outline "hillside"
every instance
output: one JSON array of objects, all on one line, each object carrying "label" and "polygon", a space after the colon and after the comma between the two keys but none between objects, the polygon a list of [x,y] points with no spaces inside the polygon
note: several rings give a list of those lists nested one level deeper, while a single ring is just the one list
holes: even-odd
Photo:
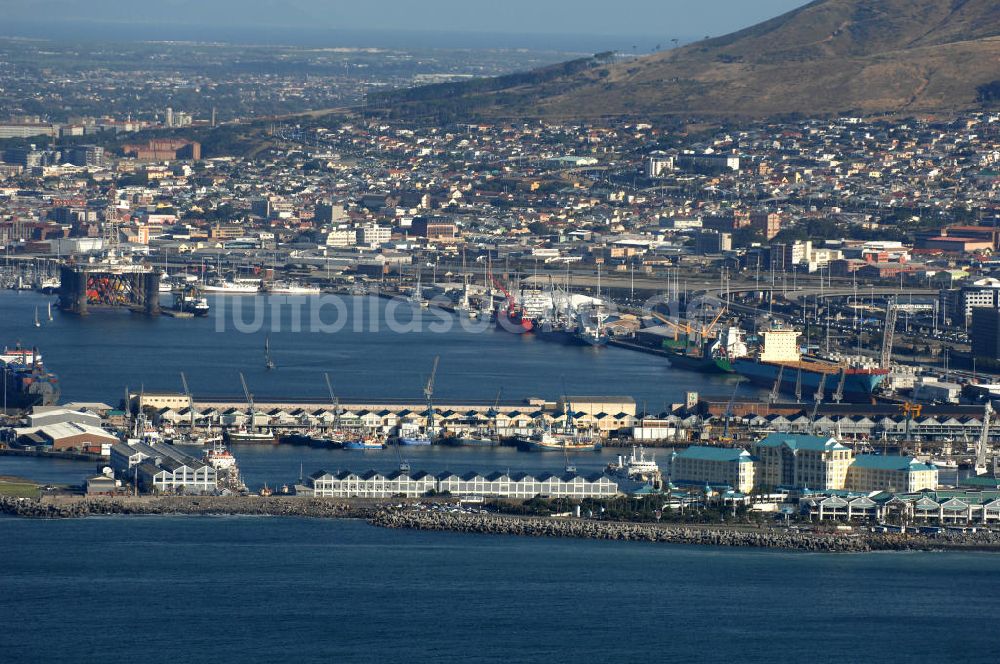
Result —
[{"label": "hillside", "polygon": [[487,79],[440,88],[421,88],[394,94],[385,100],[395,113],[493,117],[589,117],[613,115],[647,115],[693,114],[739,116],[768,116],[794,114],[948,112],[982,107],[1000,100],[1000,3],[995,0],[818,0],[796,10],[738,32],[618,64],[608,64],[607,56],[576,62],[563,73],[556,68],[498,79]]}]

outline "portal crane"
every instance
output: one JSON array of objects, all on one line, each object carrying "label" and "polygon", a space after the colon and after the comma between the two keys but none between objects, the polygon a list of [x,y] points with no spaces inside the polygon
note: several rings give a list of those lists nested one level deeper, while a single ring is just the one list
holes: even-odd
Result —
[{"label": "portal crane", "polygon": [[777,402],[784,373],[785,365],[779,365],[778,373],[773,387],[769,397],[769,403],[773,404]]},{"label": "portal crane", "polygon": [[434,411],[432,401],[435,377],[439,362],[440,356],[435,356],[431,372],[424,390],[424,394],[427,405],[427,419],[426,428],[428,437],[433,439],[434,433]]},{"label": "portal crane", "polygon": [[817,417],[819,408],[823,400],[827,378],[828,374],[824,373],[821,378],[818,389],[814,395],[815,400],[810,419],[810,420],[815,428],[815,421]]},{"label": "portal crane", "polygon": [[249,425],[251,429],[254,427],[254,422],[255,408],[252,394],[249,390],[242,371],[239,375],[248,405],[248,415],[250,419]]},{"label": "portal crane", "polygon": [[835,403],[839,404],[843,398],[847,372],[845,367],[841,367],[840,374],[837,387],[832,398]]}]

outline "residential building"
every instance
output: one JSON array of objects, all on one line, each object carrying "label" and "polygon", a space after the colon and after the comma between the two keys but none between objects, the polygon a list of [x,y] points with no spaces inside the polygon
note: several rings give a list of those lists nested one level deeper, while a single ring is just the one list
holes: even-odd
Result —
[{"label": "residential building", "polygon": [[774,433],[753,444],[753,452],[759,463],[758,486],[765,488],[784,487],[807,488],[820,490],[841,489],[845,486],[848,469],[853,459],[853,452],[835,438],[800,434]]},{"label": "residential building", "polygon": [[848,469],[844,488],[851,491],[868,492],[883,491],[912,493],[936,488],[938,484],[938,469],[933,465],[921,462],[911,457],[901,456],[857,455]]}]

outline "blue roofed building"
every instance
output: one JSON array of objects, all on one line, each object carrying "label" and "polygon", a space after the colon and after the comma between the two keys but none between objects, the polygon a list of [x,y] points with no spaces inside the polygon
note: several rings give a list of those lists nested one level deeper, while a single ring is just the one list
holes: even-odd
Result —
[{"label": "blue roofed building", "polygon": [[857,455],[848,470],[846,484],[846,489],[860,492],[883,491],[913,493],[925,490],[934,490],[938,483],[938,470],[934,465],[922,462],[912,457],[902,456]]},{"label": "blue roofed building", "polygon": [[701,446],[691,446],[673,455],[671,462],[671,482],[680,485],[688,484],[705,485],[726,485],[739,492],[748,493],[752,491],[755,485],[755,459],[748,451],[737,448],[724,448]]}]

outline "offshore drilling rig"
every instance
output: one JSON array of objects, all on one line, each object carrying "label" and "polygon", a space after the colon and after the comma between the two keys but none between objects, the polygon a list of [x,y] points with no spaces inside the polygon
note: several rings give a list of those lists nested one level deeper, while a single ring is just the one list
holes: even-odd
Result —
[{"label": "offshore drilling rig", "polygon": [[115,193],[113,188],[109,194],[109,200],[103,228],[104,234],[103,242],[104,256],[98,261],[82,263],[68,263],[61,267],[61,283],[59,293],[59,308],[65,312],[86,315],[93,309],[112,308],[125,308],[148,315],[160,314],[159,297],[160,273],[148,265],[135,264],[122,254],[119,239],[119,223],[115,211]]}]

